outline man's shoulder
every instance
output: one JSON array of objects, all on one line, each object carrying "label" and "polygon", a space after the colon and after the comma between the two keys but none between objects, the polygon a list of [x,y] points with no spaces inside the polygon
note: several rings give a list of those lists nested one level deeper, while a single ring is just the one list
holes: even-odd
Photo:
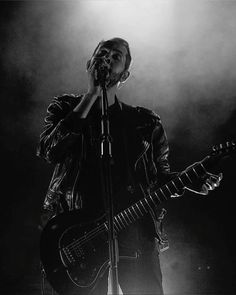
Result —
[{"label": "man's shoulder", "polygon": [[78,103],[78,101],[82,99],[83,95],[84,94],[63,94],[61,95],[55,96],[54,99],[55,100],[61,103],[68,104]]},{"label": "man's shoulder", "polygon": [[54,96],[52,100],[49,105],[48,110],[50,111],[55,109],[55,110],[59,109],[64,111],[68,111],[74,108],[79,102],[82,99],[83,95],[75,94],[64,94],[60,95]]},{"label": "man's shoulder", "polygon": [[160,116],[154,111],[150,109],[144,107],[138,106],[136,106],[137,111],[141,113],[141,114],[145,116],[150,117],[156,120],[160,120]]},{"label": "man's shoulder", "polygon": [[123,110],[131,115],[136,116],[134,117],[138,119],[137,120],[145,121],[148,123],[152,123],[156,124],[156,123],[160,122],[160,116],[154,111],[150,109],[140,106],[129,105],[124,103],[122,103],[123,107]]}]

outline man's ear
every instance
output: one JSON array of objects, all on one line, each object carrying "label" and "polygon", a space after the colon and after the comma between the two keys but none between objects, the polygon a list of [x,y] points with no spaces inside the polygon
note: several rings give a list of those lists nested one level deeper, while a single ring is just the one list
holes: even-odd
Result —
[{"label": "man's ear", "polygon": [[130,74],[130,72],[126,70],[126,71],[123,72],[120,79],[120,82],[123,83],[129,78]]}]

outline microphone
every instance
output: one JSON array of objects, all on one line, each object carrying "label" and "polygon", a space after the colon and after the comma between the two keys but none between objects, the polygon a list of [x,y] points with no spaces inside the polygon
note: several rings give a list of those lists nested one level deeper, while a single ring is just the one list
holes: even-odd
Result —
[{"label": "microphone", "polygon": [[98,83],[105,82],[109,76],[109,72],[110,68],[108,64],[107,63],[104,58],[95,58],[95,68],[97,71],[97,81]]}]

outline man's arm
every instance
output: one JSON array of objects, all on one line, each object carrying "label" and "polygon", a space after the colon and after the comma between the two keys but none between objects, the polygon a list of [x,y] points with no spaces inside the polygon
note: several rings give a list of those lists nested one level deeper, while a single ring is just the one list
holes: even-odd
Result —
[{"label": "man's arm", "polygon": [[156,121],[156,125],[153,132],[152,136],[153,154],[153,160],[156,166],[157,170],[157,176],[161,183],[166,182],[178,174],[178,172],[171,172],[170,166],[168,158],[169,154],[169,144],[167,138],[166,133],[160,120],[160,119]]},{"label": "man's arm", "polygon": [[47,110],[47,115],[45,119],[45,124],[44,129],[40,137],[40,142],[37,151],[37,155],[45,159],[51,163],[55,163],[60,162],[63,158],[70,150],[70,148],[81,133],[87,117],[101,90],[100,86],[96,86],[95,79],[96,75],[95,62],[87,69],[88,79],[88,90],[86,94],[80,97],[72,109],[70,100],[74,98],[69,96],[55,97],[53,101],[49,106]]},{"label": "man's arm", "polygon": [[[169,163],[168,159],[169,151],[169,147],[167,137],[163,127],[160,121],[159,121],[153,133],[153,149],[154,161],[157,168],[158,178],[160,178],[161,183],[167,182],[173,178],[178,175],[178,172],[171,172]],[[196,184],[191,187],[186,187],[181,191],[173,196],[178,196],[183,194],[185,189],[186,189],[197,194],[207,195],[210,190],[214,190],[217,186],[218,187],[223,177],[222,172],[218,175],[210,173],[207,171],[199,180]]]},{"label": "man's arm", "polygon": [[43,158],[50,163],[56,163],[61,161],[65,155],[69,152],[71,147],[81,134],[83,128],[84,120],[80,119],[77,113],[73,112],[73,106],[80,102],[83,96],[79,97],[65,95],[60,97],[55,97],[49,106],[47,110],[47,114],[44,121],[45,123],[43,130],[40,136],[39,144],[37,150],[37,155]]},{"label": "man's arm", "polygon": [[79,117],[79,118],[84,119],[87,117],[90,111],[98,96],[100,95],[101,91],[101,87],[95,82],[97,78],[97,71],[95,61],[91,62],[89,62],[87,70],[88,84],[88,90],[86,94],[83,97],[80,103],[74,108],[73,112],[77,113]]}]

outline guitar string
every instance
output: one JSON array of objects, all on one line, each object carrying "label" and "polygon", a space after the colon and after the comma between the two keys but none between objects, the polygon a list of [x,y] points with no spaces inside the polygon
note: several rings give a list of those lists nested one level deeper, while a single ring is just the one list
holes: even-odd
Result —
[{"label": "guitar string", "polygon": [[[85,241],[86,242],[90,240],[95,236],[106,229],[106,227],[105,223],[103,223],[95,229],[90,232],[85,236],[80,238],[64,247],[62,248],[68,248],[66,249],[72,250],[76,249],[76,246],[80,245],[78,244],[83,245]],[[126,225],[122,225],[121,228],[121,230],[123,226],[125,229]],[[129,207],[129,208],[133,207],[136,203],[134,205]],[[117,217],[120,213],[116,215]],[[117,224],[119,224],[118,221]]]},{"label": "guitar string", "polygon": [[[94,233],[96,235],[102,228],[103,227],[105,226],[106,227],[105,223],[102,224],[98,226],[98,227],[87,234],[86,237],[82,237],[77,240],[72,242],[65,247],[66,248],[72,247],[72,246],[76,245],[82,241],[89,239],[92,234],[93,237]],[[121,229],[123,229],[121,228],[125,226],[122,223],[122,226],[121,226],[118,221],[117,224],[119,224]],[[128,209],[132,207],[136,204],[136,202],[134,205],[129,207],[129,208],[126,209]],[[116,217],[117,217],[121,214],[120,213],[115,216]],[[116,227],[120,228],[118,226]]]},{"label": "guitar string", "polygon": [[[74,250],[76,249],[78,245],[82,245],[93,238],[95,236],[101,232],[104,231],[103,227],[107,227],[105,225],[105,223],[103,223],[95,229],[90,232],[85,236],[76,240],[64,247],[65,248],[69,250]],[[159,200],[158,194],[156,191],[152,196],[159,201],[157,202],[160,203],[160,198]],[[137,202],[128,208],[127,209],[127,210],[133,207],[133,209],[135,205],[139,203],[143,200],[145,199],[145,198]],[[162,194],[165,198],[166,200],[166,197],[163,192]],[[151,200],[150,196],[147,196],[146,199],[148,198]],[[159,190],[161,193],[160,187],[157,191]],[[125,229],[126,225],[123,225]],[[128,223],[127,223],[128,225],[130,224]],[[121,226],[120,226],[121,228],[123,227]],[[118,216],[120,213],[117,215]],[[117,223],[119,224],[118,221]],[[157,197],[156,195],[157,193]]]},{"label": "guitar string", "polygon": [[[88,233],[87,235],[80,238],[64,247],[62,247],[72,251],[77,249],[77,246],[82,245],[93,238],[94,237],[104,231],[105,228],[106,230],[106,226],[105,223],[103,223],[95,229]],[[142,205],[141,201],[145,200],[149,198],[151,200],[150,196],[148,196],[145,198],[140,200],[131,206],[127,208],[127,210],[133,207],[133,209],[136,204]],[[153,197],[157,200],[158,200],[158,203],[160,203],[160,200],[157,193],[156,191],[154,195],[153,193]],[[166,200],[166,196],[165,195],[159,188],[157,191],[159,190],[165,198]],[[123,217],[123,218],[129,226],[129,220],[127,223],[126,218]],[[123,225],[125,229],[126,225]],[[120,213],[116,215],[118,216]],[[120,226],[121,228],[123,227],[121,226]],[[119,224],[118,221],[117,223]],[[157,194],[157,196],[155,195]],[[144,213],[146,213],[145,211]]]},{"label": "guitar string", "polygon": [[[106,227],[105,223],[103,223],[95,229],[90,232],[85,236],[80,238],[64,247],[65,248],[69,250],[74,250],[76,249],[78,245],[82,245],[86,242],[90,240],[95,236],[101,232],[103,232]],[[142,201],[144,199],[142,199],[131,206],[127,208],[127,210],[133,207],[134,209],[134,206]],[[155,196],[154,196],[158,201],[159,202],[160,202],[158,198]],[[126,226],[125,224],[125,226],[123,225],[124,229]],[[129,225],[129,222],[126,223]],[[116,215],[118,216],[120,213]],[[121,228],[122,230],[122,226],[120,226]],[[133,222],[132,220],[131,224]],[[125,219],[124,216],[123,218]],[[117,223],[119,224],[118,221]]]},{"label": "guitar string", "polygon": [[84,244],[90,240],[98,234],[102,234],[100,233],[104,232],[104,229],[101,229],[95,233],[88,238],[87,237],[84,239],[85,240],[79,243],[77,243],[77,245],[72,246],[72,249],[71,247],[70,251],[74,251],[79,250],[80,252],[80,246],[84,245]]},{"label": "guitar string", "polygon": [[[90,240],[95,236],[101,232],[103,232],[106,227],[105,223],[103,223],[95,229],[90,232],[85,236],[76,240],[64,247],[65,248],[69,250],[75,250],[78,245],[82,245],[86,242]],[[149,198],[152,202],[152,200],[150,196],[145,197],[147,198],[142,199],[126,209],[134,208],[134,206],[139,204],[143,205],[141,200],[145,200]],[[159,195],[154,189],[153,197],[158,200],[158,203],[161,203],[159,198],[158,195]],[[166,200],[166,196],[161,189],[162,188],[160,188],[156,190],[159,191],[164,197]],[[129,221],[127,222],[126,218],[125,218],[122,216],[126,223],[129,225]],[[121,230],[123,225],[124,227],[125,229],[126,225],[124,226],[123,223],[121,227],[120,224],[117,222],[121,228]],[[168,183],[164,186],[166,186],[169,191]],[[117,216],[119,216],[120,212]],[[132,220],[131,224],[133,222]],[[181,177],[176,177],[179,178]]]},{"label": "guitar string", "polygon": [[[84,244],[84,242],[82,243],[76,243],[78,244],[77,245],[76,245],[68,247],[68,246],[62,248],[64,249],[68,249],[68,251],[71,252],[71,251],[75,251],[75,254],[78,258],[78,252],[77,254],[76,250],[80,252],[79,253],[80,255],[84,253],[81,253],[81,249],[77,246],[78,245],[80,245],[79,246]],[[97,231],[97,233],[102,232],[103,232],[103,229],[99,230],[101,231]],[[87,242],[89,240],[88,238]],[[71,248],[69,249],[67,248]],[[91,240],[91,237],[90,238]],[[66,252],[65,253],[66,255]],[[73,255],[74,257],[74,254]]]},{"label": "guitar string", "polygon": [[[103,223],[95,229],[90,232],[90,233],[83,237],[78,239],[79,240],[74,241],[63,248],[70,250],[74,250],[76,249],[78,245],[82,245],[86,242],[90,240],[95,236],[106,229],[106,225],[107,224]],[[147,196],[147,197],[137,202],[128,208],[126,209],[134,208],[135,205],[141,204],[143,207],[142,200],[144,200],[147,202],[148,206],[149,204],[147,201],[148,197],[151,201],[153,199],[149,196]],[[133,221],[128,220],[128,222],[122,214],[122,216],[125,222],[126,222],[128,226],[130,221],[131,224]],[[157,197],[155,192],[155,196],[153,193],[153,195],[158,201],[160,204],[160,201],[158,197],[158,193],[157,192]],[[166,200],[166,195],[162,192],[161,188],[157,189],[160,191],[165,198]],[[168,183],[164,186],[171,192],[169,189],[168,184]],[[188,176],[187,171],[182,174],[184,174]],[[121,213],[120,212],[117,216],[118,218]],[[118,222],[116,223],[122,228]],[[176,178],[178,179],[181,178],[180,176]],[[126,225],[124,226],[122,222],[122,226],[126,227]],[[145,208],[144,209],[146,212]],[[125,213],[128,215],[126,212]]]},{"label": "guitar string", "polygon": [[87,235],[80,238],[75,241],[71,242],[71,243],[64,247],[62,248],[74,249],[73,247],[78,245],[83,243],[81,243],[81,242],[91,239],[91,237],[95,235],[95,236],[102,231],[103,231],[103,228],[102,227],[106,225],[104,224],[102,224],[95,229],[88,233]]},{"label": "guitar string", "polygon": [[[106,229],[106,227],[105,223],[103,223],[95,229],[90,232],[85,236],[78,239],[79,240],[74,241],[63,248],[66,248],[70,250],[74,250],[76,249],[78,245],[82,245],[93,238],[95,236]],[[149,198],[151,202],[152,200],[151,196],[152,197],[153,197],[157,200],[159,204],[161,203],[158,192],[154,191],[152,195],[147,196],[146,198],[142,199],[126,209],[127,210],[131,208],[134,208],[135,205],[139,203],[139,204],[144,205],[141,203],[144,199],[145,200]],[[163,195],[165,199],[167,199],[166,196],[163,191],[160,188],[156,190],[158,191]],[[127,225],[129,225],[129,221],[127,222],[126,218],[125,218],[122,216],[125,221],[126,221]],[[125,225],[120,226],[121,225],[117,222],[118,223],[122,230],[122,226],[124,226],[124,228],[127,226]],[[168,183],[164,186],[166,186],[169,191]],[[119,216],[120,213],[116,215]],[[179,176],[176,178],[180,178]],[[130,222],[131,223],[134,221]]]},{"label": "guitar string", "polygon": [[[94,230],[93,230],[85,237],[83,237],[69,244],[65,247],[64,248],[75,250],[77,245],[82,245],[86,242],[90,240],[95,236],[106,229],[106,225],[107,224],[103,223]],[[188,177],[187,171],[183,172],[185,173],[180,174],[177,178],[179,180],[181,180],[181,177],[183,174],[187,176]],[[141,199],[140,201],[134,204],[128,208],[126,209],[134,208],[134,206],[142,201]],[[160,204],[160,201],[158,197],[156,196],[156,192],[154,196],[156,200],[157,198]],[[126,221],[126,217],[125,219],[122,215],[123,218],[129,226],[129,222]],[[166,184],[167,189],[169,190],[168,184]],[[166,197],[163,192],[162,194],[166,199]],[[194,169],[193,168],[190,170],[189,168],[188,172]],[[118,222],[116,223],[122,228]],[[160,188],[159,187],[159,191],[162,192]],[[202,166],[202,161],[200,163]],[[199,166],[199,164],[195,166]],[[146,201],[145,197],[144,200]],[[132,220],[131,224],[133,222]],[[118,216],[120,213],[117,215]]]},{"label": "guitar string", "polygon": [[71,243],[64,247],[70,250],[75,250],[78,245],[82,245],[93,238],[94,237],[102,232],[106,229],[106,227],[105,223],[103,223],[94,230],[88,233],[86,236],[82,237],[75,241]]},{"label": "guitar string", "polygon": [[[93,238],[97,235],[103,232],[106,228],[106,224],[104,223],[98,226],[98,227],[90,232],[85,236],[80,238],[64,247],[62,248],[67,249],[70,251],[74,251],[78,250],[79,247],[77,246],[83,245],[87,242]],[[139,203],[143,200],[145,200],[149,198],[151,200],[150,196],[147,196],[147,197],[137,202],[131,206],[127,208],[127,210],[133,207],[133,209],[135,205]],[[153,193],[153,197],[158,200],[158,203],[161,203],[159,198],[155,195]],[[166,196],[162,193],[164,196],[166,200]],[[125,229],[126,225],[123,225]],[[129,225],[129,222],[126,223]],[[116,215],[118,216],[120,213]],[[131,224],[133,222],[132,220]],[[161,192],[160,189],[159,191]],[[125,219],[124,216],[123,218]],[[158,196],[158,193],[157,194]]]}]

